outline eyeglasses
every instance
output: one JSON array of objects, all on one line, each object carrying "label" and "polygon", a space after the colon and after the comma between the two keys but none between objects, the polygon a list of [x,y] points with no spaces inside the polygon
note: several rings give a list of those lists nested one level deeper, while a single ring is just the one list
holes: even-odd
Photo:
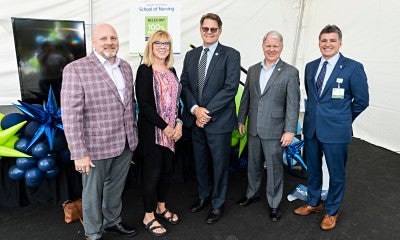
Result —
[{"label": "eyeglasses", "polygon": [[169,48],[171,44],[172,43],[168,42],[155,41],[153,44],[157,47],[162,47]]},{"label": "eyeglasses", "polygon": [[217,32],[219,28],[215,28],[201,27],[201,29],[204,33],[208,33],[207,32],[211,31],[211,33],[216,33]]}]

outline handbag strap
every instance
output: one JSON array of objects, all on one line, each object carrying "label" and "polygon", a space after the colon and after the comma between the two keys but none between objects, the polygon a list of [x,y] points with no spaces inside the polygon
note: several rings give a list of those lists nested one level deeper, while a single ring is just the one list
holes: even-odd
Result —
[{"label": "handbag strap", "polygon": [[74,201],[71,200],[67,200],[61,204],[63,207],[64,208],[67,206],[65,205]]}]

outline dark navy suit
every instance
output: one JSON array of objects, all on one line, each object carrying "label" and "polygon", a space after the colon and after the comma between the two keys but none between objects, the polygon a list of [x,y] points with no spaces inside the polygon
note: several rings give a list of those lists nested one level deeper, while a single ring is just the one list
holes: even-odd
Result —
[{"label": "dark navy suit", "polygon": [[[182,119],[185,126],[191,128],[197,177],[199,199],[211,199],[213,209],[222,207],[225,201],[228,182],[231,135],[233,130],[237,128],[237,120],[235,103],[234,99],[237,92],[240,79],[240,56],[239,52],[232,48],[218,44],[207,70],[205,83],[201,102],[198,98],[198,66],[203,47],[199,47],[188,52],[185,57],[181,78],[182,90],[182,99],[184,103],[184,109],[182,115]],[[189,110],[195,105],[206,108],[209,112],[211,119],[203,128],[199,128],[195,123],[196,118]]]},{"label": "dark navy suit", "polygon": [[[339,58],[320,96],[317,95],[315,80],[321,57],[307,64],[305,70],[305,86],[308,98],[306,102],[303,131],[305,143],[305,156],[308,166],[308,204],[311,206],[317,206],[320,202],[322,183],[322,156],[324,152],[330,177],[328,195],[324,205],[326,213],[332,216],[337,214],[343,199],[345,183],[345,167],[347,159],[348,146],[352,137],[352,123],[361,112],[366,109],[369,103],[369,98],[367,78],[362,64],[351,59],[347,58],[340,54]],[[332,93],[333,89],[338,87],[337,81],[341,82],[340,78],[344,80],[339,87],[344,89],[344,96],[342,99],[338,98],[332,98]]]}]

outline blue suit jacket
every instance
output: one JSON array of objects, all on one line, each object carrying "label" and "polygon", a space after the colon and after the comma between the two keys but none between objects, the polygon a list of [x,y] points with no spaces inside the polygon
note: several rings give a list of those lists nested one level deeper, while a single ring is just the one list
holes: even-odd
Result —
[{"label": "blue suit jacket", "polygon": [[190,108],[196,104],[207,109],[211,118],[210,122],[205,125],[205,131],[216,134],[221,133],[226,133],[232,131],[237,128],[237,121],[235,99],[240,79],[240,53],[236,50],[232,48],[218,44],[207,70],[205,84],[201,103],[198,98],[198,66],[201,53],[204,48],[198,47],[188,52],[185,57],[181,78],[182,90],[182,99],[184,103],[184,107],[182,115],[182,119],[186,127],[191,127],[195,121],[195,116],[190,112]]},{"label": "blue suit jacket", "polygon": [[[315,132],[317,137],[321,142],[328,143],[350,143],[352,136],[352,123],[361,112],[366,109],[369,103],[369,97],[367,79],[362,63],[346,58],[341,53],[339,59],[334,68],[326,84],[321,96],[317,96],[315,84],[315,78],[320,61],[319,58],[307,64],[305,70],[305,86],[308,98],[305,105],[305,112],[303,130],[304,137],[312,138]],[[344,89],[344,99],[332,99],[332,92],[333,88],[337,88],[337,78],[342,78],[344,82],[339,85]]]}]

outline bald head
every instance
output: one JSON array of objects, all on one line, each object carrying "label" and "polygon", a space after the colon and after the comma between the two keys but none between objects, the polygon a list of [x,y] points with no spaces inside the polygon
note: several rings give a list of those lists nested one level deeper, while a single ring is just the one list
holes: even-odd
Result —
[{"label": "bald head", "polygon": [[113,64],[115,62],[115,58],[117,53],[119,49],[119,43],[117,34],[114,28],[110,25],[106,23],[102,23],[96,25],[93,31],[92,40],[92,44],[93,48],[95,51]]},{"label": "bald head", "polygon": [[106,23],[101,23],[96,25],[95,26],[93,30],[92,39],[92,40],[96,37],[102,34],[104,34],[104,32],[113,32],[116,36],[117,34],[115,30],[110,24]]}]

